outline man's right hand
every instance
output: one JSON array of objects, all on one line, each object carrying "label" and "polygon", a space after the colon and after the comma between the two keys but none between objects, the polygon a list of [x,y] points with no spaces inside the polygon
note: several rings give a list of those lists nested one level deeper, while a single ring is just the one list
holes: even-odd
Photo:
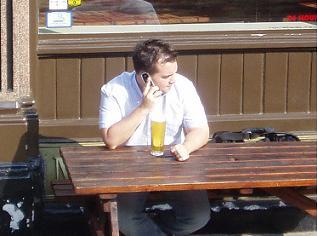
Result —
[{"label": "man's right hand", "polygon": [[160,91],[158,86],[151,86],[150,84],[150,80],[147,81],[149,82],[147,82],[143,92],[143,101],[141,105],[142,108],[147,110],[150,111],[152,110],[157,100],[162,94],[162,92]]}]

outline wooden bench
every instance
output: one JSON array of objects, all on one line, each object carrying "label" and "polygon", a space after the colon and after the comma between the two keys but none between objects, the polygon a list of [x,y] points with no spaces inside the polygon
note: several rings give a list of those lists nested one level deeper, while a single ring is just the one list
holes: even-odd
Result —
[{"label": "wooden bench", "polygon": [[[113,233],[117,227],[118,229],[117,222],[116,209],[117,207],[115,201],[108,201],[109,199],[113,200],[116,195],[99,195],[99,209],[89,207],[94,200],[92,199],[96,196],[83,196],[75,193],[71,182],[68,178],[63,180],[52,181],[51,185],[55,195],[56,200],[69,203],[78,202],[82,203],[86,208],[88,213],[89,223],[92,235],[104,235],[106,221],[103,216],[105,214],[111,219],[107,222],[112,222],[108,227]],[[208,196],[210,201],[233,197],[235,199],[247,196],[251,197],[254,196],[263,198],[267,197],[276,196],[283,199],[284,203],[292,205],[296,207],[300,206],[301,209],[308,209],[305,211],[312,215],[316,215],[316,210],[314,206],[315,202],[307,198],[301,197],[304,195],[309,195],[316,196],[316,188],[305,188],[307,187],[298,189],[299,193],[291,189],[288,189],[283,192],[269,188],[267,192],[261,191],[260,192],[253,189],[242,189],[222,191],[208,191]],[[161,195],[154,193],[149,196],[149,202],[152,204],[165,202],[160,196]],[[101,211],[97,214],[96,214],[97,210]],[[95,216],[99,214],[99,218]],[[103,205],[107,202],[107,205]]]},{"label": "wooden bench", "polygon": [[[51,181],[51,186],[53,190],[56,201],[60,201],[70,203],[79,203],[83,205],[86,209],[88,216],[91,234],[92,235],[100,236],[104,236],[105,232],[105,227],[106,221],[105,217],[109,217],[111,224],[108,226],[113,233],[118,227],[116,217],[117,219],[117,206],[115,201],[112,200],[116,198],[116,194],[87,195],[83,196],[75,193],[72,183],[69,179],[64,179],[62,180],[57,180]],[[94,204],[97,202],[99,204]]]}]

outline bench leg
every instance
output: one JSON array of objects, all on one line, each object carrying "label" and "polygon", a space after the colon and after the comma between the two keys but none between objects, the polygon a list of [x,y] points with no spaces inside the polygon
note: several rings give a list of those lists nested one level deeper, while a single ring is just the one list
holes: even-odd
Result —
[{"label": "bench leg", "polygon": [[[119,231],[118,216],[117,203],[116,199],[117,195],[115,194],[100,194],[98,197],[99,206],[99,210],[103,213],[105,213],[108,215],[109,231],[109,236],[119,236]],[[106,232],[106,230],[103,231]]]},{"label": "bench leg", "polygon": [[316,201],[313,200],[301,194],[295,190],[290,188],[265,188],[265,191],[280,198],[284,202],[299,208],[303,210],[314,217],[317,218],[317,212]]},{"label": "bench leg", "polygon": [[117,203],[115,199],[111,199],[103,203],[103,207],[104,211],[105,212],[109,213],[109,223],[111,234],[111,236],[119,236],[119,231],[118,218]]},{"label": "bench leg", "polygon": [[95,210],[88,212],[89,216],[89,220],[91,235],[98,236],[104,236],[105,234],[104,222],[99,216],[96,212]]}]

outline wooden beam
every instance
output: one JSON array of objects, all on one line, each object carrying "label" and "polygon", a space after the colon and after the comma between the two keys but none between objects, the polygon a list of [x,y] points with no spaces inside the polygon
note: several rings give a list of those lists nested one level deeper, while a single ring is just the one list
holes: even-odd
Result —
[{"label": "wooden beam", "polygon": [[287,188],[265,188],[265,191],[269,193],[278,197],[284,202],[299,208],[303,210],[312,216],[317,218],[317,208],[316,201],[307,197],[304,195],[293,189]]}]

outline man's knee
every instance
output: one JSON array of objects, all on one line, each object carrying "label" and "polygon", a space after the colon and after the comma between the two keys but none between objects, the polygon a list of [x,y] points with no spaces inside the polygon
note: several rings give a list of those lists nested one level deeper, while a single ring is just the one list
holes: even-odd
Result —
[{"label": "man's knee", "polygon": [[189,234],[194,232],[202,228],[209,222],[210,218],[210,212],[209,207],[204,208],[206,209],[202,209],[199,211],[194,211],[189,215],[182,217],[182,219],[179,219],[179,222],[181,226],[182,230],[179,231],[180,235]]},{"label": "man's knee", "polygon": [[129,215],[127,214],[123,217],[119,218],[119,228],[121,232],[125,235],[138,235],[139,226],[142,226],[142,224],[145,220],[145,217],[147,217],[143,214],[133,215]]},{"label": "man's knee", "polygon": [[200,229],[206,225],[210,219],[210,206],[208,198],[206,192],[194,192],[195,196],[193,199],[196,200],[189,203],[184,213],[177,216],[184,219],[180,219],[179,220],[183,221],[184,232],[187,231],[186,234],[191,233]]},{"label": "man's knee", "polygon": [[189,218],[189,226],[190,224],[193,230],[194,231],[198,230],[203,227],[209,222],[210,218],[210,211],[209,207],[207,207],[203,209],[200,209],[200,211],[195,211],[193,215],[192,213],[190,220]]}]

